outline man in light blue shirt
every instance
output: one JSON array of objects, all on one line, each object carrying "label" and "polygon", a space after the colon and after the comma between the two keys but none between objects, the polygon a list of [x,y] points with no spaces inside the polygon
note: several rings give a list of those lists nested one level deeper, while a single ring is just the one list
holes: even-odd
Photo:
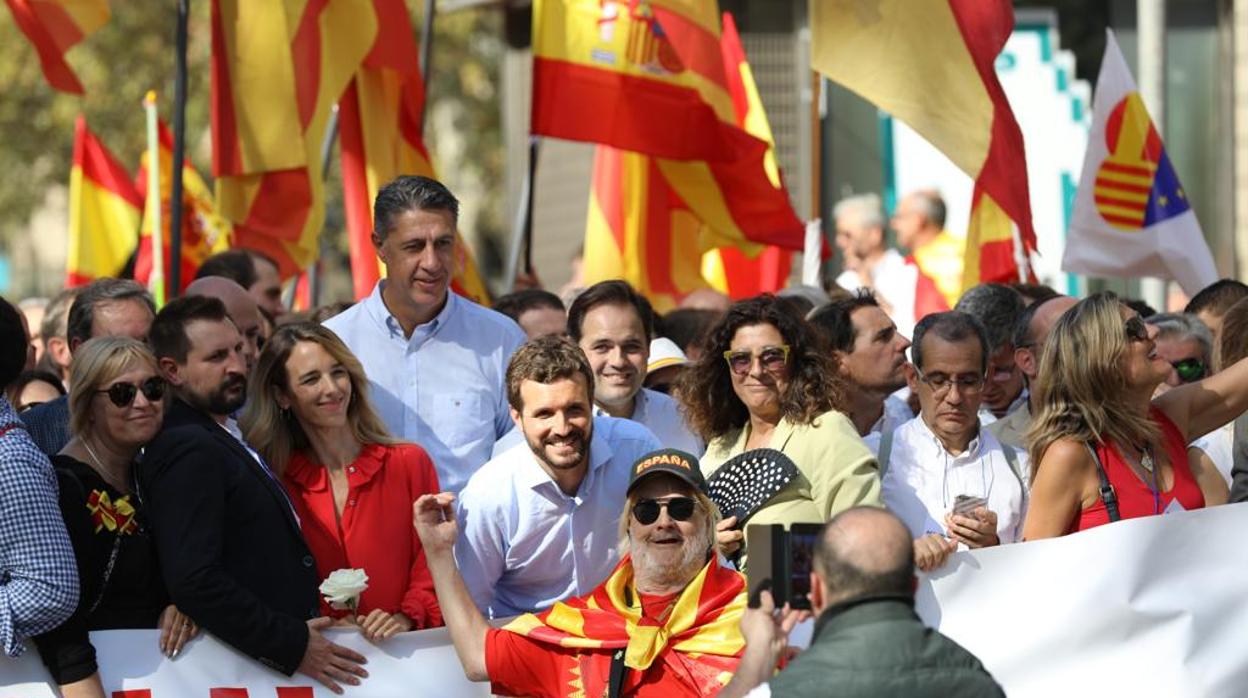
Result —
[{"label": "man in light blue shirt", "polygon": [[594,375],[595,414],[628,419],[644,424],[659,440],[664,448],[674,448],[699,456],[705,451],[705,445],[687,426],[672,398],[660,392],[643,388],[654,330],[653,311],[648,302],[625,281],[609,280],[592,285],[577,297],[568,310],[568,334],[580,347],[587,357]]},{"label": "man in light blue shirt", "polygon": [[477,470],[459,495],[457,509],[461,534],[454,549],[457,565],[475,604],[488,616],[500,618],[543,609],[560,600],[588,593],[608,576],[619,559],[620,519],[633,462],[660,446],[656,438],[643,426],[632,421],[592,415],[594,383],[589,365],[581,351],[566,339],[551,336],[534,339],[517,351],[506,373],[511,416],[524,439]]},{"label": "man in light blue shirt", "polygon": [[448,290],[453,272],[458,201],[441,183],[423,176],[402,176],[380,189],[375,203],[373,243],[388,272],[369,297],[324,323],[349,346],[364,367],[370,381],[370,399],[394,436],[420,444],[431,456],[444,491],[458,492],[476,469],[489,459],[494,442],[512,427],[502,383],[508,360],[525,339],[523,331],[509,318],[465,299]]}]

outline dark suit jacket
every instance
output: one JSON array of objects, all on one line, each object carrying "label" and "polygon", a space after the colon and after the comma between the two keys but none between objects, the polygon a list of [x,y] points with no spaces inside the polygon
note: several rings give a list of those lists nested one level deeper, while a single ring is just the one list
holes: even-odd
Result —
[{"label": "dark suit jacket", "polygon": [[308,638],[306,620],[319,615],[318,578],[315,563],[282,488],[235,438],[207,415],[176,399],[171,405],[160,433],[148,446],[137,468],[139,489],[157,545],[163,575],[173,603],[206,630],[264,664],[291,676],[302,660]]},{"label": "dark suit jacket", "polygon": [[1233,443],[1232,447],[1233,459],[1232,480],[1229,503],[1235,503],[1248,501],[1248,413],[1235,419],[1233,430]]},{"label": "dark suit jacket", "polygon": [[60,452],[70,439],[68,398],[63,395],[37,406],[20,416],[32,440],[39,449],[50,458]]}]

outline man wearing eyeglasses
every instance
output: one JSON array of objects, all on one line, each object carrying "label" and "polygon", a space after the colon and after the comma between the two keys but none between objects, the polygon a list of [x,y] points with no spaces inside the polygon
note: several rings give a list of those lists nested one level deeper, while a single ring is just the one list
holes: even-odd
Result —
[{"label": "man wearing eyeglasses", "polygon": [[919,398],[920,414],[889,435],[871,436],[866,441],[879,458],[884,504],[902,519],[915,539],[916,566],[926,571],[939,568],[958,547],[977,548],[1019,541],[1028,497],[1025,481],[1025,454],[1002,444],[984,428],[978,415],[985,388],[989,349],[988,335],[980,322],[966,313],[952,311],[925,316],[916,326],[912,348],[912,364],[907,370],[908,385]]},{"label": "man wearing eyeglasses", "polygon": [[547,608],[559,600],[586,593],[606,577],[619,559],[615,546],[619,503],[624,499],[631,463],[661,445],[645,426],[629,420],[593,415],[595,386],[592,371],[583,353],[570,340],[549,335],[528,341],[513,356],[506,372],[506,389],[511,415],[524,442],[509,447],[476,471],[458,496],[458,521],[462,535],[454,552],[473,604],[490,617],[501,618]]},{"label": "man wearing eyeglasses", "polygon": [[[630,467],[624,515],[618,524],[627,553],[604,582],[586,594],[568,600],[543,613],[522,615],[503,628],[490,628],[473,603],[450,554],[458,536],[453,494],[424,495],[414,504],[414,523],[426,554],[443,614],[458,656],[470,681],[489,681],[495,695],[693,697],[715,695],[733,675],[745,644],[738,626],[746,603],[743,575],[720,565],[714,551],[718,513],[704,493],[705,485],[697,459],[687,453],[670,449],[645,454]],[[598,543],[612,545],[611,538]]]},{"label": "man wearing eyeglasses", "polygon": [[1077,303],[1077,299],[1061,295],[1034,302],[1025,309],[1018,319],[1013,333],[1014,359],[1028,389],[1026,401],[1003,418],[986,426],[997,439],[1019,451],[1026,451],[1025,436],[1031,424],[1034,395],[1029,389],[1039,378],[1040,360],[1048,337],[1053,326],[1063,313]]}]

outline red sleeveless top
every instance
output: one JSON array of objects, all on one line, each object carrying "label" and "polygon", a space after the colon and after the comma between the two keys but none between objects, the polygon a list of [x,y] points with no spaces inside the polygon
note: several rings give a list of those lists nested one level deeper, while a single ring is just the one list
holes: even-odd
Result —
[{"label": "red sleeveless top", "polygon": [[[1131,469],[1116,446],[1097,444],[1095,450],[1116,493],[1121,519],[1127,519],[1162,514],[1174,499],[1187,511],[1205,507],[1203,495],[1190,470],[1186,444],[1176,425],[1160,410],[1154,407],[1150,411],[1150,416],[1161,427],[1161,442],[1173,469],[1173,484],[1170,490],[1153,494],[1151,478],[1143,480]],[[1092,506],[1081,511],[1076,523],[1069,532],[1081,531],[1110,522],[1104,502],[1099,498]]]}]

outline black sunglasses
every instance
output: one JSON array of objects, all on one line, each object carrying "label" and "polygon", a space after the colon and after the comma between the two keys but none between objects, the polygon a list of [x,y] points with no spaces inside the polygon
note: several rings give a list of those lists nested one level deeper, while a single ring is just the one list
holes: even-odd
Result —
[{"label": "black sunglasses", "polygon": [[103,393],[108,395],[109,399],[115,406],[122,408],[130,406],[133,402],[137,394],[141,390],[146,399],[152,402],[160,401],[163,397],[166,389],[166,383],[161,377],[153,376],[136,385],[132,383],[124,382],[115,383],[105,390],[97,390],[96,393]]},{"label": "black sunglasses", "polygon": [[1189,383],[1201,380],[1206,376],[1206,367],[1200,359],[1194,358],[1187,358],[1179,361],[1171,362],[1180,380],[1185,383]]},{"label": "black sunglasses", "polygon": [[1148,340],[1148,332],[1147,327],[1143,320],[1137,315],[1131,317],[1125,321],[1124,325],[1127,339],[1130,341],[1137,341],[1142,342]]},{"label": "black sunglasses", "polygon": [[687,497],[674,497],[665,501],[650,499],[639,500],[632,508],[632,515],[641,525],[649,525],[654,523],[659,517],[662,508],[666,508],[669,516],[674,520],[682,522],[687,521],[691,518],[696,507],[696,503],[694,499]]}]

